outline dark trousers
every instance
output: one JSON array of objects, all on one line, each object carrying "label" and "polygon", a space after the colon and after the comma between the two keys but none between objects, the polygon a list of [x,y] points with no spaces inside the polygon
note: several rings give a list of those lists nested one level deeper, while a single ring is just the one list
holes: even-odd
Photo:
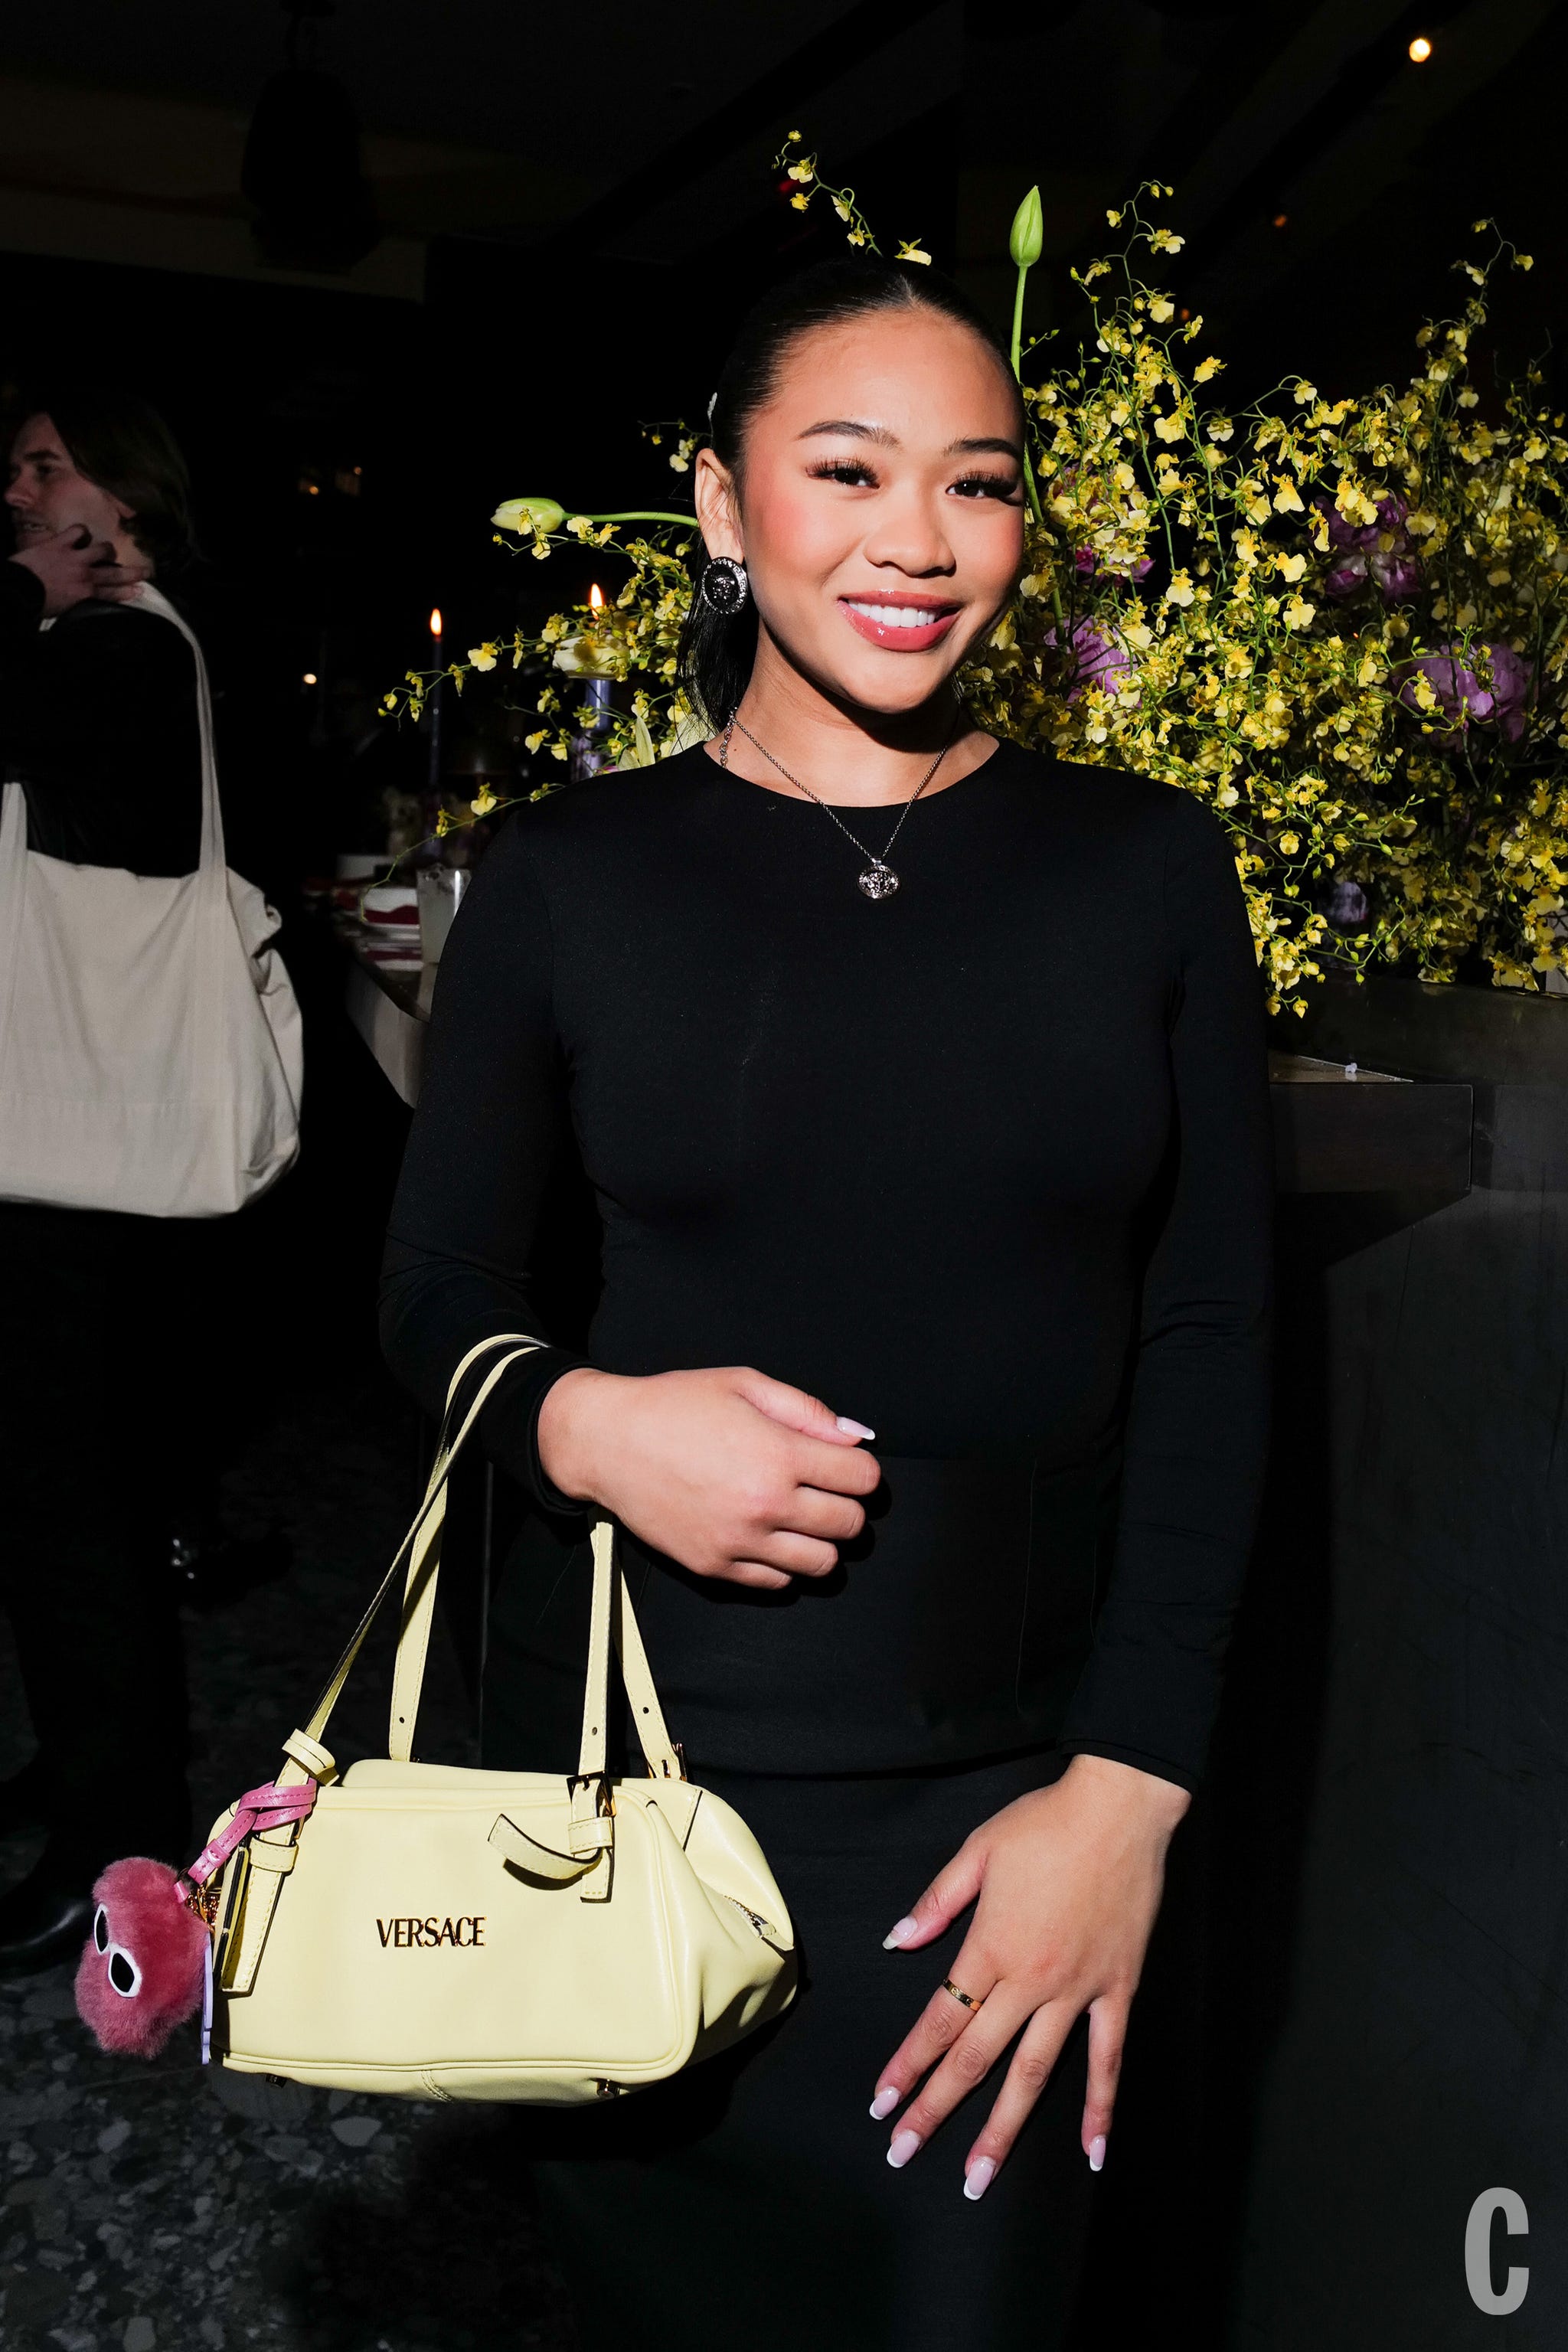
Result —
[{"label": "dark trousers", "polygon": [[4,1203],[0,1208],[0,1431],[4,1431],[5,1516],[0,1526],[0,1596],[14,1627],[26,1698],[46,1774],[51,1823],[63,1848],[90,1865],[134,1851],[182,1862],[188,1858],[187,1709],[181,1633],[166,1555],[171,1524],[211,1463],[211,1372],[204,1343],[222,1225]]},{"label": "dark trousers", "polygon": [[[919,1955],[883,1951],[882,1938],[977,1823],[1062,1769],[1054,1750],[966,1767],[872,1777],[779,1779],[703,1771],[702,1781],[736,1807],[758,1836],[792,1908],[804,1964],[803,1988],[786,2015],[728,2053],[652,2091],[543,2126],[548,2156],[535,2168],[590,2352],[724,2352],[751,2340],[826,2352],[1058,2352],[1068,2345],[1096,2182],[1079,2144],[1086,2068],[1087,2021],[1079,2019],[1014,2155],[980,2203],[964,2200],[963,2160],[995,2087],[976,2094],[902,2172],[885,2162],[891,2126],[867,2115],[881,2069],[955,1960],[965,1923]],[[514,1769],[522,1757],[496,1752],[486,1759]]]}]

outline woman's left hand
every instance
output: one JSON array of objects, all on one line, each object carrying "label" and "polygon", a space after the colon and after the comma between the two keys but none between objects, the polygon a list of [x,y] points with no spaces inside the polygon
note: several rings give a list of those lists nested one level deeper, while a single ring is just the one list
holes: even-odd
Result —
[{"label": "woman's left hand", "polygon": [[1016,2035],[1022,2035],[988,2116],[965,2158],[965,2196],[982,2196],[1039,2097],[1078,2015],[1089,2010],[1089,2072],[1080,2139],[1093,2169],[1103,2161],[1130,2011],[1163,1893],[1165,1849],[1191,1799],[1177,1784],[1107,1759],[1079,1754],[1054,1784],[1019,1799],[979,1827],[886,1941],[910,1952],[932,1942],[971,1901],[976,1906],[950,1979],[983,2006],[971,2010],[940,1988],[879,2077],[872,2116],[883,2119],[928,2075],[891,2134],[889,2162],[908,2163],[956,2106],[984,2082]]}]

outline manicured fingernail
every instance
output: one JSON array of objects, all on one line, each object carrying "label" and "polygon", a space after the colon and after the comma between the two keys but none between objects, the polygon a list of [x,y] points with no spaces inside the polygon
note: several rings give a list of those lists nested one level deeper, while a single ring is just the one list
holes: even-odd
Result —
[{"label": "manicured fingernail", "polygon": [[898,2105],[900,2095],[896,2086],[889,2085],[879,2091],[870,2105],[869,2114],[872,2119],[884,2120]]},{"label": "manicured fingernail", "polygon": [[1089,2160],[1091,2170],[1098,2172],[1102,2168],[1106,2156],[1107,2141],[1103,2136],[1096,2136],[1090,2142],[1089,2153]]},{"label": "manicured fingernail", "polygon": [[963,2194],[970,2201],[978,2201],[984,2195],[994,2175],[996,2164],[990,2158],[980,2158],[971,2167],[966,2175]]},{"label": "manicured fingernail", "polygon": [[882,1947],[885,1950],[901,1948],[918,1931],[918,1922],[912,1917],[907,1916],[900,1919],[884,1938]]},{"label": "manicured fingernail", "polygon": [[893,2168],[902,2168],[919,2149],[921,2144],[921,2136],[912,2131],[905,2130],[895,2136],[888,2151],[887,2161]]},{"label": "manicured fingernail", "polygon": [[873,1440],[876,1433],[874,1430],[847,1416],[839,1415],[836,1420],[836,1426],[841,1432],[861,1440]]}]

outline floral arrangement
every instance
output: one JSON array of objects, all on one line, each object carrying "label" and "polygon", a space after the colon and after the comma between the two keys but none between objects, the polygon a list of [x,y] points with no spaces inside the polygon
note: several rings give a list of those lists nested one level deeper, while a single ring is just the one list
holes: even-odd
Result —
[{"label": "floral arrangement", "polygon": [[[1299,379],[1234,416],[1215,399],[1225,362],[1201,350],[1202,321],[1140,272],[1179,253],[1184,240],[1144,216],[1171,189],[1151,182],[1107,220],[1124,234],[1120,251],[1072,273],[1088,304],[1085,330],[1052,369],[1021,341],[1025,284],[1043,246],[1037,191],[1018,207],[1009,247],[1017,275],[1011,348],[1028,419],[1026,563],[1015,601],[959,677],[975,719],[993,732],[1082,761],[1142,772],[1196,793],[1233,835],[1270,1009],[1306,1010],[1304,989],[1330,961],[1360,974],[1375,960],[1443,982],[1479,959],[1499,985],[1532,989],[1568,963],[1568,441],[1532,371],[1486,396],[1470,382],[1469,355],[1497,268],[1531,266],[1492,229],[1485,257],[1456,264],[1468,282],[1460,316],[1420,328],[1420,368],[1407,386],[1330,401]],[[546,666],[530,749],[563,761],[595,713],[576,708],[571,680],[608,677],[630,688],[600,740],[608,761],[645,765],[705,734],[675,686],[675,653],[689,597],[694,519],[672,511],[593,515],[529,497],[499,506],[493,523],[537,558],[572,542],[616,550],[627,576],[610,602],[554,614],[539,632],[479,646],[439,676]],[[795,132],[779,158],[796,208],[829,204],[854,246],[879,249],[852,190],[829,185]],[[682,424],[648,428],[677,475],[689,471],[699,435]],[[434,678],[413,671],[385,708],[417,713]],[[898,257],[920,264],[930,256],[908,241]]]}]

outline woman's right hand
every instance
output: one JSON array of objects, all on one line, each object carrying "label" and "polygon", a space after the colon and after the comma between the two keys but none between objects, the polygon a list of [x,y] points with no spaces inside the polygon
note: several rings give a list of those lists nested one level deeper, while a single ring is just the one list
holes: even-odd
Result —
[{"label": "woman's right hand", "polygon": [[37,540],[9,559],[41,581],[45,593],[44,615],[53,617],[84,601],[132,602],[150,571],[150,565],[120,565],[111,541],[95,542],[85,526],[68,526],[62,530]]},{"label": "woman's right hand", "polygon": [[824,1577],[837,1563],[837,1545],[858,1533],[866,1519],[862,1502],[880,1483],[879,1465],[859,1445],[875,1433],[797,1389],[741,1366],[628,1378],[579,1367],[563,1375],[545,1394],[538,1423],[539,1453],[546,1475],[564,1495],[598,1503],[639,1538],[696,1574],[759,1588],[784,1588],[794,1576]]}]

